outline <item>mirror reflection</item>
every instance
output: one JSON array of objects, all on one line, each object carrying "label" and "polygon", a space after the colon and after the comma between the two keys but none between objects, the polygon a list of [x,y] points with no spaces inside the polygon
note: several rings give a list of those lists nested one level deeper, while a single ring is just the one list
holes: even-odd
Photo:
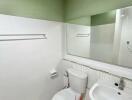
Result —
[{"label": "mirror reflection", "polygon": [[[66,27],[67,37],[67,52],[68,54],[86,58],[100,61],[112,64],[115,64],[124,66],[128,67],[132,67],[132,60],[131,62],[132,56],[132,11],[132,7],[125,7],[127,8],[123,8],[106,12],[99,14],[93,15],[75,19],[68,22],[72,22],[74,24],[69,24],[67,23],[65,29]],[[80,20],[85,23],[86,21],[87,25],[77,25],[76,22],[80,21]]]}]

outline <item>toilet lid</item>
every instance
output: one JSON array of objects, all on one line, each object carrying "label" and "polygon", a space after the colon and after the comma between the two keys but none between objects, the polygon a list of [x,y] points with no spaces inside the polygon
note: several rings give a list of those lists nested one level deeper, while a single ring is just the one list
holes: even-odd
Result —
[{"label": "toilet lid", "polygon": [[[52,100],[75,100],[79,100],[80,94],[75,92],[70,88],[62,90],[55,95]],[[76,98],[77,99],[75,99],[75,98]]]}]

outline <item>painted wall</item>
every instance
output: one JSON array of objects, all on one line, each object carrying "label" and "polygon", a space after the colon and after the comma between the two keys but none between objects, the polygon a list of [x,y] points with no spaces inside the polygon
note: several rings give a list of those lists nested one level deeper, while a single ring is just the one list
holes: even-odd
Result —
[{"label": "painted wall", "polygon": [[[132,66],[132,60],[131,62],[132,56],[132,33],[131,35],[132,31],[131,29],[132,23],[132,7],[127,7],[129,8],[122,9],[122,14],[124,14],[124,17],[120,17],[122,18],[122,29],[121,33],[120,46],[119,54],[118,61],[120,62],[117,62],[121,65],[126,66],[131,68]],[[127,41],[131,41],[130,42],[129,46],[127,46]]]},{"label": "painted wall", "polygon": [[[8,16],[4,15],[0,15],[0,34],[46,34],[47,38],[48,39],[40,40],[32,40],[14,41],[10,41],[0,42],[0,99],[3,100],[51,100],[52,96],[58,91],[63,88],[62,76],[60,72],[61,72],[61,62],[60,62],[62,58],[62,23],[50,21],[32,19],[20,17]],[[56,68],[59,73],[59,77],[52,79],[50,77],[49,71],[54,68]]]},{"label": "painted wall", "polygon": [[110,23],[112,24],[107,24],[92,26],[91,29],[91,38],[90,45],[91,43],[90,48],[90,57],[91,59],[100,61],[108,63],[112,63],[113,59],[112,61],[113,55],[113,49],[114,37],[115,27],[115,23]]},{"label": "painted wall", "polygon": [[116,10],[112,10],[114,11],[111,11],[99,14],[91,16],[91,26],[101,25],[108,24],[115,23],[116,15]]},{"label": "painted wall", "polygon": [[91,24],[91,16],[85,16],[87,17],[82,17],[74,19],[72,19],[65,22],[67,23],[76,24],[81,25],[90,26]]},{"label": "painted wall", "polygon": [[18,16],[28,17],[40,19],[50,20],[57,21],[63,21],[63,0],[0,0],[0,13],[3,14]]},{"label": "painted wall", "polygon": [[114,10],[118,8],[127,7],[125,6],[130,6],[132,5],[132,1],[130,0],[112,0],[108,1],[104,0],[65,0],[65,9],[64,9],[65,11],[64,18],[65,16],[64,20],[65,22],[75,24],[84,25],[88,25],[89,27],[89,19],[85,19],[88,17],[92,15],[97,15],[95,14],[103,13],[109,11]]},{"label": "painted wall", "polygon": [[75,18],[84,17],[91,15],[93,15],[101,13],[112,10],[119,8],[128,6],[132,5],[132,0],[108,0],[110,1],[106,0],[65,0],[65,21],[70,20]]},{"label": "painted wall", "polygon": [[[91,20],[90,21],[91,25],[89,26],[80,25],[72,24],[66,24],[67,40],[67,53],[73,55],[79,56],[81,57],[90,58],[96,60],[112,63],[113,53],[113,46],[114,38],[115,26],[116,10],[112,11],[95,15],[90,17]],[[80,20],[75,20],[71,22],[78,21]],[[89,34],[89,36],[86,36],[86,34]]]},{"label": "painted wall", "polygon": [[91,16],[91,38],[90,45],[91,43],[90,48],[90,58],[96,60],[102,61],[108,63],[112,63],[113,55],[113,51],[114,39],[115,27],[116,11],[117,10],[112,10],[114,11],[111,11],[95,15]]},{"label": "painted wall", "polygon": [[65,27],[66,25],[67,38],[66,36],[67,40],[67,46],[66,50],[67,48],[67,53],[73,55],[84,57],[89,58],[90,54],[90,39],[91,33],[90,35],[91,29],[89,26],[78,25],[74,24],[66,24]]}]

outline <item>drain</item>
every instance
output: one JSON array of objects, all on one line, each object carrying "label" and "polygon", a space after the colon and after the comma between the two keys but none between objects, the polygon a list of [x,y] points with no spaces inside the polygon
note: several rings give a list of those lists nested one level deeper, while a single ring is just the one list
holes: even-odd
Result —
[{"label": "drain", "polygon": [[121,93],[119,92],[116,94],[121,95]]}]

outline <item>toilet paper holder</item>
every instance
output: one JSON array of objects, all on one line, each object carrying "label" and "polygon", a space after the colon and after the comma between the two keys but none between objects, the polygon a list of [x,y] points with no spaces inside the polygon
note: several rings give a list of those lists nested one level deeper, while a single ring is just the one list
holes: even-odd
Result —
[{"label": "toilet paper holder", "polygon": [[55,78],[58,76],[58,71],[57,73],[56,69],[52,69],[50,72],[50,78],[54,79]]}]

